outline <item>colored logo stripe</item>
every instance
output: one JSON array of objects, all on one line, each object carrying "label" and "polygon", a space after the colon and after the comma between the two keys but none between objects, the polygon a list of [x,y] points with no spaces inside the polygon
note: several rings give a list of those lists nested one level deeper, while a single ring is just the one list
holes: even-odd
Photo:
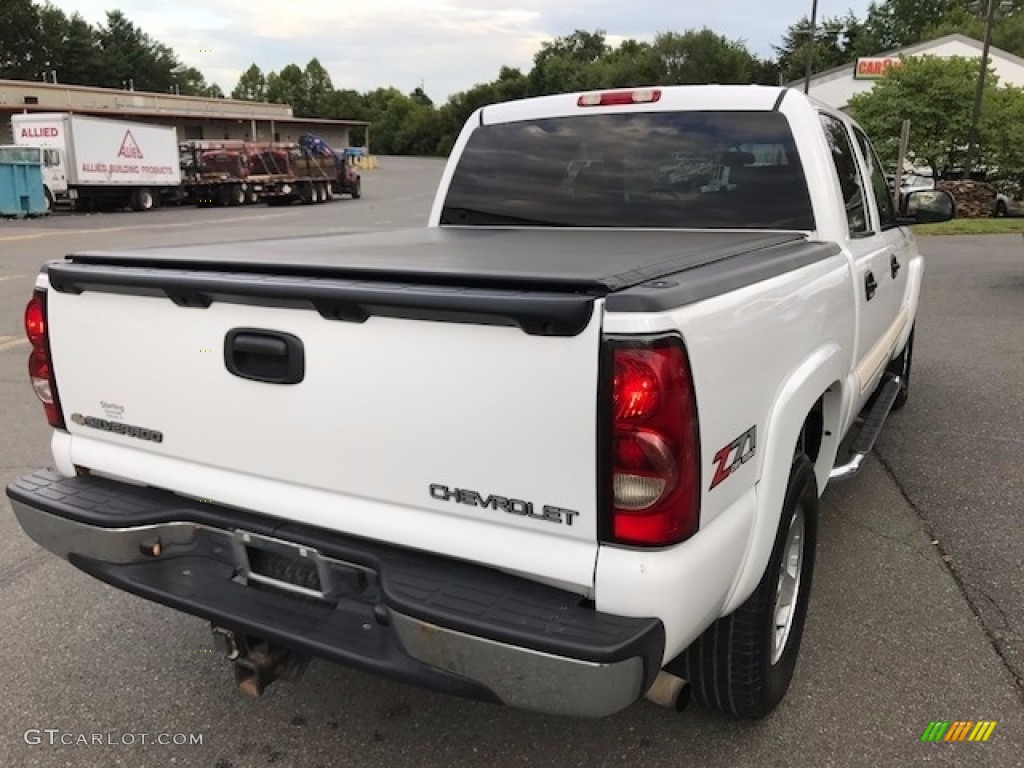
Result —
[{"label": "colored logo stripe", "polygon": [[954,721],[946,735],[944,741],[963,741],[966,737],[973,722],[971,721]]},{"label": "colored logo stripe", "polygon": [[920,740],[924,742],[929,742],[940,741],[945,734],[950,725],[949,721],[932,721],[926,728]]},{"label": "colored logo stripe", "polygon": [[975,727],[968,739],[970,741],[987,741],[991,735],[998,721],[980,721]]},{"label": "colored logo stripe", "polygon": [[988,741],[998,721],[931,721],[925,729],[920,738],[921,742],[961,742],[966,741],[979,742]]}]

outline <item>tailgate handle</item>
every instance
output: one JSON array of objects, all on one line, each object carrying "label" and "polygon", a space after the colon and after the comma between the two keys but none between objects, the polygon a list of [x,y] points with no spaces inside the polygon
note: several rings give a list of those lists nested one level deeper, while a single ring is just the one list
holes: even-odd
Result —
[{"label": "tailgate handle", "polygon": [[226,333],[224,345],[224,362],[229,372],[241,378],[275,384],[296,384],[304,379],[304,349],[302,341],[294,335],[276,331],[248,328],[237,328]]}]

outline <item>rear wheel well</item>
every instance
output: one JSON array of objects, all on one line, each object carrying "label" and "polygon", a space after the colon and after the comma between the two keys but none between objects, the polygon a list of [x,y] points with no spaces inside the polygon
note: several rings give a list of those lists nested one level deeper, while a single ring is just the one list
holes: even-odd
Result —
[{"label": "rear wheel well", "polygon": [[815,404],[807,416],[801,429],[796,450],[797,454],[802,453],[808,456],[812,462],[817,462],[820,453],[824,431],[824,399],[822,396]]}]

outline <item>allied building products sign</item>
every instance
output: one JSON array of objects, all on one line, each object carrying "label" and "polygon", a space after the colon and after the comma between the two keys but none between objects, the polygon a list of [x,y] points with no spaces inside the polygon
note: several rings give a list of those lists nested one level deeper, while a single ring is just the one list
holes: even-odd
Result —
[{"label": "allied building products sign", "polygon": [[874,80],[881,79],[891,66],[899,66],[902,62],[901,57],[862,57],[857,59],[854,74],[854,78],[858,80]]}]

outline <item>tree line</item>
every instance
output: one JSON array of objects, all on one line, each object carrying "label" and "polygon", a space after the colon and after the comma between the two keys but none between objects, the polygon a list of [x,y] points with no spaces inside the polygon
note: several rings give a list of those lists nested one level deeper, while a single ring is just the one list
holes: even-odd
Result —
[{"label": "tree line", "polygon": [[155,40],[130,21],[120,10],[107,12],[105,24],[89,25],[78,12],[68,16],[60,9],[48,4],[37,4],[29,0],[0,0],[0,78],[10,79],[58,81],[62,83],[214,97],[223,97],[220,86],[209,83],[198,69],[184,65],[171,48]]},{"label": "tree line", "polygon": [[[385,154],[448,154],[465,120],[480,106],[514,99],[576,90],[656,84],[721,83],[753,83],[773,85],[801,80],[811,43],[811,20],[806,17],[789,26],[772,56],[762,58],[751,52],[743,41],[731,39],[706,28],[658,34],[652,42],[628,39],[614,46],[608,42],[605,32],[580,30],[541,44],[528,71],[503,66],[495,79],[451,95],[445,103],[438,106],[419,88],[408,94],[389,86],[362,93],[349,89],[336,89],[322,64],[315,57],[304,68],[294,63],[277,72],[262,72],[255,62],[241,77],[231,97],[289,103],[297,115],[371,121],[374,151]],[[813,42],[813,73],[849,64],[858,58],[904,47],[957,31],[981,40],[985,22],[969,10],[966,0],[883,0],[870,5],[863,19],[852,13],[818,20]],[[1014,0],[1014,10],[1000,15],[993,28],[993,45],[1024,57],[1024,0]],[[955,92],[964,90],[962,81]]]}]

